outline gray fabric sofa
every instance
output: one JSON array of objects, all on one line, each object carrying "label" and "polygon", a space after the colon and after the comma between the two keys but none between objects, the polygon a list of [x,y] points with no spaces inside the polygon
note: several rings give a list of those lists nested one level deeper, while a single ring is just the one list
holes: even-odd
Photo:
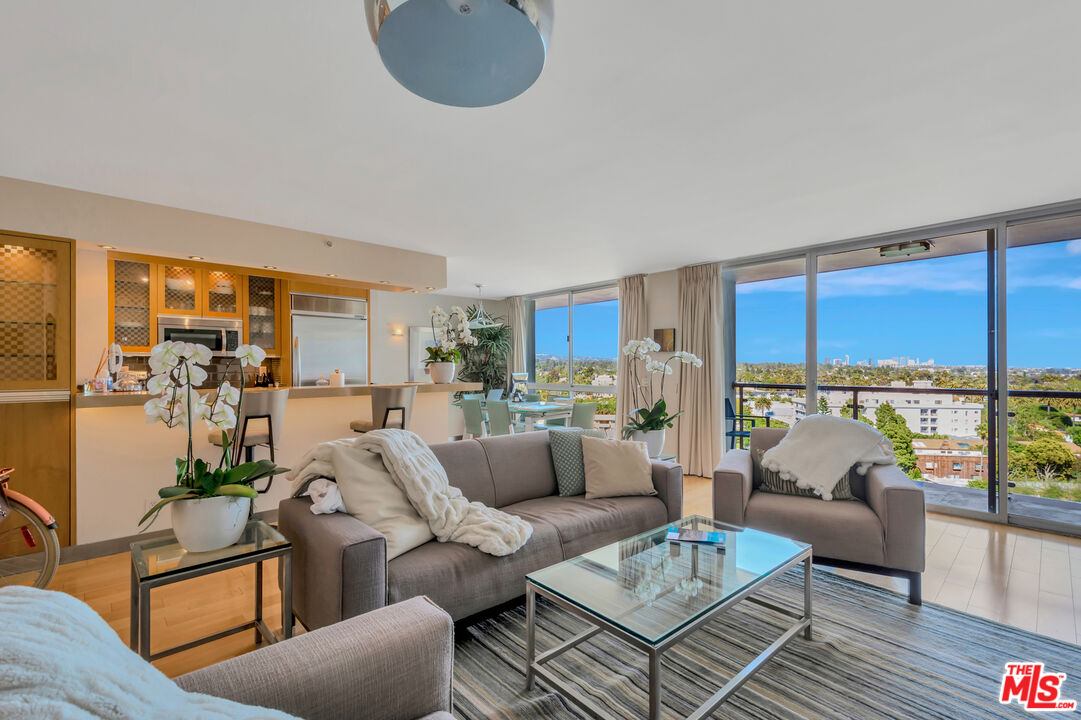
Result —
[{"label": "gray fabric sofa", "polygon": [[385,537],[348,514],[312,515],[308,497],[283,500],[279,507],[279,529],[293,544],[294,605],[297,616],[308,629],[323,627],[388,604],[425,594],[458,621],[525,594],[525,574],[682,517],[682,469],[678,465],[656,461],[651,466],[656,495],[587,500],[583,497],[559,497],[546,431],[436,444],[431,448],[447,472],[450,484],[461,489],[465,497],[519,516],[533,524],[534,534],[524,547],[508,557],[493,557],[463,544],[429,542],[387,562]]},{"label": "gray fabric sofa", "polygon": [[925,506],[923,490],[896,466],[873,466],[864,477],[852,470],[849,476],[855,501],[831,501],[756,491],[761,477],[760,454],[780,442],[788,430],[781,428],[755,428],[750,431],[750,450],[729,450],[714,471],[713,494],[714,519],[733,525],[758,529],[812,544],[815,563],[903,577],[909,580],[909,601],[915,604],[921,604],[921,574],[925,568]]},{"label": "gray fabric sofa", "polygon": [[348,620],[331,628],[310,632],[174,679],[183,690],[212,695],[243,703],[276,709],[309,720],[336,720],[362,716],[367,720],[450,720],[453,667],[453,624],[448,614],[425,598],[417,598]]}]

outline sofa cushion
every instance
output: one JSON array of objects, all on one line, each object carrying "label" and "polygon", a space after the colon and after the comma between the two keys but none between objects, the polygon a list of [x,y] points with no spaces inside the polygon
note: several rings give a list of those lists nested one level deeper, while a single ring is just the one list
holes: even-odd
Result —
[{"label": "sofa cushion", "polygon": [[563,547],[563,559],[569,559],[611,543],[626,539],[636,534],[662,526],[667,522],[667,507],[657,497],[635,496],[587,500],[583,497],[567,497],[549,496],[525,501],[503,508],[534,523],[543,523],[556,527]]},{"label": "sofa cushion", "polygon": [[459,489],[468,500],[480,502],[490,507],[497,507],[494,484],[487,457],[479,442],[474,439],[432,445],[431,449],[444,468],[450,485]]},{"label": "sofa cushion", "polygon": [[500,508],[523,500],[552,495],[558,491],[547,432],[530,432],[485,438],[478,441],[486,453],[495,488],[495,506]]},{"label": "sofa cushion", "polygon": [[744,518],[746,526],[812,544],[814,556],[819,557],[882,565],[885,558],[884,532],[877,515],[863,501],[837,502],[825,502],[814,498],[756,492],[751,495]]},{"label": "sofa cushion", "polygon": [[582,437],[586,485],[586,498],[590,499],[640,495],[655,495],[656,491],[653,485],[651,463],[645,442],[588,437]]},{"label": "sofa cushion", "polygon": [[387,567],[388,603],[393,603],[424,594],[449,613],[457,621],[523,595],[525,591],[525,574],[562,561],[563,555],[558,533],[554,527],[542,521],[524,518],[532,523],[534,532],[527,544],[511,555],[496,557],[459,542],[429,542],[390,561]]},{"label": "sofa cushion", "polygon": [[[750,451],[753,463],[753,485],[756,489],[760,487],[763,477],[761,463],[761,458],[765,451],[778,444],[787,433],[787,428],[752,428],[750,439]],[[866,483],[865,476],[858,474],[853,467],[848,474],[849,489],[852,497],[866,501]]]},{"label": "sofa cushion", "polygon": [[589,437],[604,438],[606,434],[602,430],[574,428],[555,428],[548,431],[550,448],[560,496],[566,497],[582,495],[586,492],[585,472],[582,445],[582,437],[587,434]]},{"label": "sofa cushion", "polygon": [[[795,481],[782,478],[780,472],[762,467],[760,470],[758,491],[765,492],[823,499],[821,495],[817,494],[815,488],[800,488]],[[831,501],[855,500],[851,490],[850,480],[851,470],[842,475],[831,492]],[[757,462],[761,463],[760,455]],[[755,452],[763,452],[759,449]]]}]

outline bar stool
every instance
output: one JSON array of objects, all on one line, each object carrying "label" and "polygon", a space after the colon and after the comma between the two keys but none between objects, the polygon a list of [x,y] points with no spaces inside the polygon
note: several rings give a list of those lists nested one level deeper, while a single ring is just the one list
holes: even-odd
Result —
[{"label": "bar stool", "polygon": [[[279,389],[245,393],[238,416],[236,428],[229,432],[234,464],[239,462],[242,447],[246,463],[254,460],[254,449],[258,446],[268,446],[271,461],[276,460],[275,449],[280,441],[289,389]],[[222,444],[221,432],[216,430],[209,433],[208,440],[219,448]],[[266,420],[266,430],[248,426],[254,420]]]},{"label": "bar stool", "polygon": [[[350,423],[350,427],[354,432],[363,433],[385,428],[408,429],[417,390],[417,386],[413,385],[405,388],[381,387],[373,387],[371,396],[372,412],[372,420],[355,420]],[[389,418],[392,412],[400,413],[395,419]]]}]

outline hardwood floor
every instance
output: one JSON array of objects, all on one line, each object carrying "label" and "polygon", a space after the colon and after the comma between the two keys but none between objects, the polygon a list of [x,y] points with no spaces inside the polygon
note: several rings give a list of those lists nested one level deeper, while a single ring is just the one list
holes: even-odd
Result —
[{"label": "hardwood floor", "polygon": [[[1081,540],[940,515],[929,515],[927,531],[928,566],[924,578],[924,599],[1066,641],[1081,644]],[[254,567],[248,566],[152,590],[152,648],[154,652],[251,620],[254,602]],[[125,553],[64,565],[58,571],[49,589],[66,592],[82,599],[102,615],[124,641],[128,642],[130,557]],[[176,676],[256,649],[252,630],[156,661],[155,665],[169,676]],[[711,486],[708,478],[687,477],[685,481],[685,513],[711,515]],[[275,581],[265,583],[264,614],[271,629],[280,630],[280,595]],[[870,583],[906,592],[903,581],[847,571],[836,571]],[[276,560],[266,563],[267,578],[276,578]]]}]

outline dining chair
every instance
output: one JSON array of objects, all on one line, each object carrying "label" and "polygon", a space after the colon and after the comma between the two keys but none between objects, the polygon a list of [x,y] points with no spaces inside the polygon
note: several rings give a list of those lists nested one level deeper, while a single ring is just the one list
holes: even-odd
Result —
[{"label": "dining chair", "polygon": [[481,399],[477,398],[470,398],[462,397],[461,406],[465,421],[465,430],[466,434],[472,437],[482,437],[486,434],[485,427],[484,415],[481,404]]},{"label": "dining chair", "polygon": [[523,394],[523,402],[537,402],[541,401],[541,395],[538,393],[527,393],[529,392]]},{"label": "dining chair", "polygon": [[485,396],[484,397],[484,393],[462,393],[462,400],[469,399],[474,399],[483,400]]},{"label": "dining chair", "polygon": [[585,429],[592,429],[594,426],[594,421],[597,405],[596,401],[588,403],[574,403],[569,421],[569,426]]},{"label": "dining chair", "polygon": [[509,405],[508,401],[496,400],[489,400],[487,403],[489,433],[493,436],[504,435],[508,435],[513,433]]},{"label": "dining chair", "polygon": [[490,402],[493,401],[498,401],[502,399],[504,390],[501,388],[493,388],[488,391],[486,399]]}]

